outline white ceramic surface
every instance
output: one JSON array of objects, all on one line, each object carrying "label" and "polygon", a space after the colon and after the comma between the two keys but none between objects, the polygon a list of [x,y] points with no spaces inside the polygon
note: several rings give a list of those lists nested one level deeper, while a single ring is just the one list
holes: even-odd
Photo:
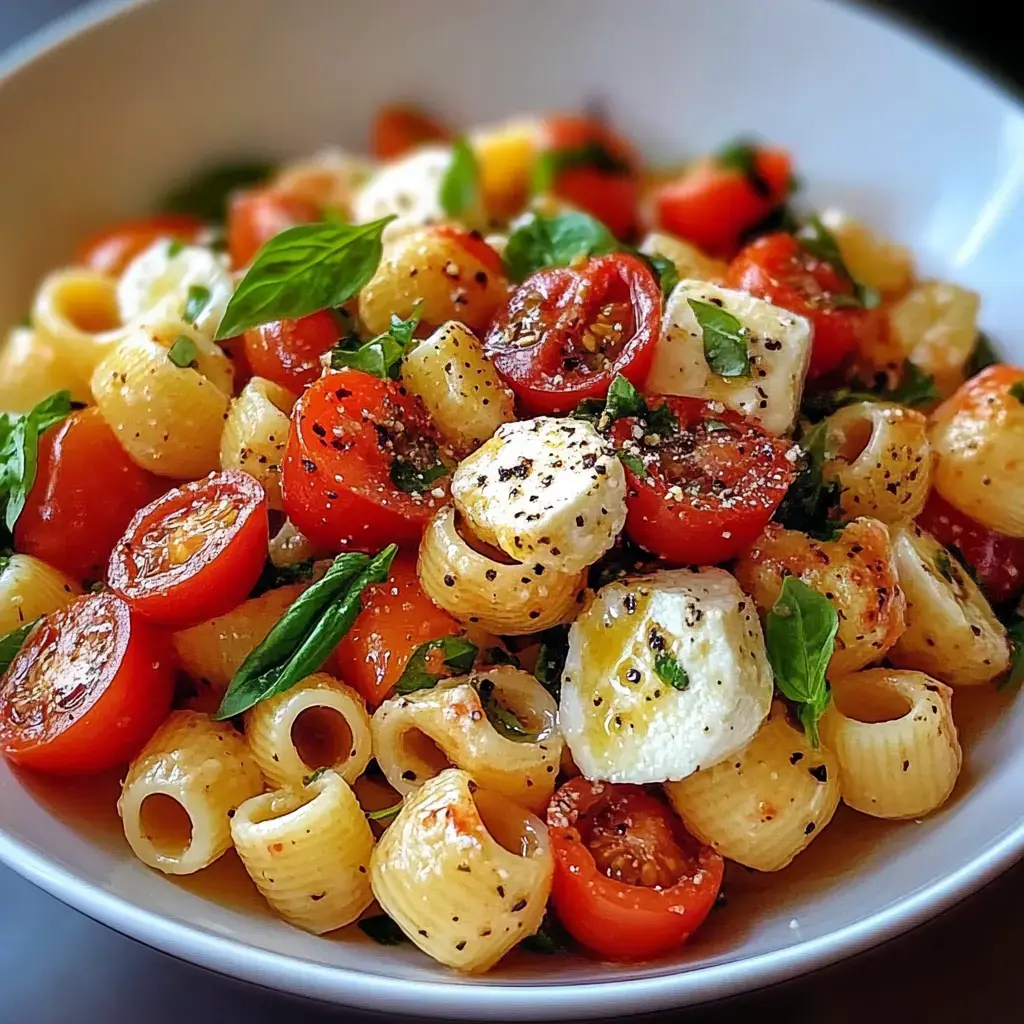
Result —
[{"label": "white ceramic surface", "polygon": [[[478,0],[153,0],[118,12],[109,7],[70,20],[11,54],[0,70],[0,324],[20,318],[39,273],[62,260],[84,231],[140,208],[202,162],[243,153],[296,154],[331,141],[358,147],[376,105],[394,98],[418,99],[462,123],[600,99],[654,159],[690,154],[752,129],[794,150],[812,203],[839,202],[916,248],[925,270],[948,275],[983,292],[983,325],[1008,350],[1024,357],[1024,291],[1020,288],[1024,226],[1024,116],[1016,103],[980,76],[872,14],[821,0],[565,0],[503,4]],[[396,1012],[482,1019],[616,1015],[715,998],[809,970],[912,927],[993,877],[1024,851],[1024,701],[958,698],[967,738],[967,765],[955,800],[925,823],[886,826],[843,814],[791,869],[766,881],[735,871],[727,881],[731,901],[677,960],[642,966],[610,966],[577,959],[519,958],[483,980],[458,979],[409,948],[381,949],[353,934],[328,942],[303,934],[261,912],[251,899],[214,902],[201,887],[184,888],[138,865],[113,830],[94,821],[87,800],[0,768],[0,858],[63,901],[144,942],[220,971],[324,999]]]}]

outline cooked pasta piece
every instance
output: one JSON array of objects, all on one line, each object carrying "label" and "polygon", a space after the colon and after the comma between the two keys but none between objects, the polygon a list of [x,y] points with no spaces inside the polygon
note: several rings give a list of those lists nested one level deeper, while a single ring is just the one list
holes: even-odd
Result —
[{"label": "cooked pasta piece", "polygon": [[847,517],[869,516],[891,525],[914,519],[923,509],[931,486],[932,456],[927,434],[927,419],[920,413],[902,406],[863,401],[838,410],[827,421],[827,458],[823,467],[824,479],[838,481],[841,487],[841,507]]},{"label": "cooked pasta piece", "polygon": [[444,768],[454,765],[468,772],[482,786],[536,812],[544,810],[553,792],[563,745],[556,723],[558,706],[533,675],[508,665],[444,681],[432,688],[386,700],[372,718],[373,748],[377,761],[391,785],[403,795],[414,791]]},{"label": "cooked pasta piece", "polygon": [[936,809],[948,799],[956,783],[963,759],[951,708],[952,690],[921,672],[881,668],[862,672],[833,680],[833,701],[820,722],[824,745],[835,752],[840,768],[840,787],[843,801],[858,811],[880,818],[916,818]]},{"label": "cooked pasta piece", "polygon": [[401,373],[404,386],[420,397],[441,434],[458,451],[468,453],[490,438],[501,425],[515,419],[513,395],[503,384],[474,334],[462,323],[450,320],[410,351],[402,362]]},{"label": "cooked pasta piece", "polygon": [[660,256],[669,260],[675,265],[679,278],[706,281],[718,284],[724,284],[728,267],[726,262],[707,255],[691,243],[671,235],[657,231],[648,234],[639,247],[640,252],[650,256]]},{"label": "cooked pasta piece", "polygon": [[275,588],[246,601],[226,614],[172,634],[172,642],[178,659],[185,672],[193,678],[206,681],[217,694],[222,694],[246,657],[266,636],[274,625],[305,588],[301,583]]},{"label": "cooked pasta piece", "polygon": [[370,722],[363,699],[355,690],[325,673],[319,672],[308,677],[286,691],[262,701],[245,715],[245,733],[254,758],[268,781],[275,786],[298,785],[304,777],[321,768],[332,768],[350,785],[363,773],[372,756]]},{"label": "cooked pasta piece", "polygon": [[851,521],[833,541],[818,541],[801,532],[769,524],[757,542],[735,562],[734,572],[744,591],[753,598],[763,618],[778,599],[785,575],[794,575],[833,602],[839,615],[839,627],[828,671],[830,676],[854,671],[882,658],[903,633],[905,599],[898,580],[893,550],[886,526],[876,520],[864,517]]},{"label": "cooked pasta piece", "polygon": [[0,412],[27,412],[45,398],[57,391],[69,390],[73,401],[87,403],[92,400],[87,380],[80,377],[73,368],[57,351],[52,343],[30,327],[16,327],[10,331],[6,343],[0,346]]},{"label": "cooked pasta piece", "polygon": [[231,403],[220,441],[220,468],[243,470],[258,480],[264,488],[270,509],[282,510],[281,487],[281,464],[288,437],[290,412],[296,396],[265,378],[253,377]]},{"label": "cooked pasta piece", "polygon": [[543,131],[541,123],[535,118],[520,118],[472,132],[470,136],[470,143],[478,161],[480,185],[486,210],[490,217],[500,222],[508,220],[522,209],[530,189],[530,181]]},{"label": "cooked pasta piece", "polygon": [[263,778],[243,738],[230,724],[213,721],[209,716],[193,711],[173,711],[129,767],[117,808],[132,852],[147,865],[169,874],[190,874],[212,863],[231,847],[230,821],[232,813],[246,800],[263,791]]},{"label": "cooked pasta piece", "polygon": [[537,931],[542,921],[551,886],[553,867],[546,829],[538,818],[505,798],[478,787],[467,772],[448,768],[406,799],[403,808],[374,849],[370,868],[373,893],[384,910],[420,949],[440,962],[464,972],[479,973],[493,966],[519,941]]},{"label": "cooked pasta piece", "polygon": [[907,524],[893,534],[893,548],[900,586],[906,596],[905,629],[888,656],[895,665],[909,669],[920,669],[953,686],[983,685],[1002,674],[1009,666],[1010,652],[1006,630],[996,617],[983,593],[956,559],[929,534],[914,524]]},{"label": "cooked pasta piece", "polygon": [[351,220],[354,197],[374,172],[373,165],[369,161],[332,147],[323,150],[305,158],[288,162],[275,175],[271,186],[275,191],[306,201],[324,210],[328,210],[345,221]]},{"label": "cooked pasta piece", "polygon": [[45,562],[32,556],[14,553],[8,556],[0,556],[0,637],[5,636],[40,617],[68,606],[83,589],[71,578]]},{"label": "cooked pasta piece", "polygon": [[286,520],[282,526],[269,542],[269,556],[272,564],[279,568],[298,564],[316,556],[319,549],[294,526],[290,520]]},{"label": "cooked pasta piece", "polygon": [[359,314],[369,333],[382,333],[388,329],[393,315],[405,320],[418,311],[422,323],[433,329],[454,318],[476,332],[485,328],[507,293],[507,280],[500,268],[500,260],[481,242],[451,228],[440,226],[417,228],[385,240],[383,257],[374,276],[361,292],[359,298]]},{"label": "cooked pasta piece", "polygon": [[293,925],[315,934],[323,934],[355,921],[373,900],[368,873],[374,842],[371,828],[349,784],[337,773],[328,768],[296,786],[255,796],[238,807],[230,822],[231,839],[247,871],[272,908]]},{"label": "cooked pasta piece", "polygon": [[821,221],[830,231],[838,244],[843,261],[855,280],[862,284],[872,287],[889,297],[902,295],[911,286],[914,270],[913,256],[908,248],[886,240],[848,213],[837,209],[827,209],[821,215]]},{"label": "cooked pasta piece", "polygon": [[831,819],[840,799],[838,762],[830,750],[812,748],[802,730],[790,723],[784,703],[775,701],[767,720],[749,743],[731,757],[684,780],[665,784],[666,794],[691,833],[729,859],[759,871],[777,871],[785,867],[818,836]]},{"label": "cooked pasta piece", "polygon": [[547,568],[539,563],[510,563],[499,551],[489,555],[466,541],[459,531],[454,508],[450,505],[441,508],[428,525],[420,544],[417,572],[424,590],[435,603],[460,621],[477,624],[496,634],[530,634],[575,618],[586,581],[586,572],[567,573]]}]

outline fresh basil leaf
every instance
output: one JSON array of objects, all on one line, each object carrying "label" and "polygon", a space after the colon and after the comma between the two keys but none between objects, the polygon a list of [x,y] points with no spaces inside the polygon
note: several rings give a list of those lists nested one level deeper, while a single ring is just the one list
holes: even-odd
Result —
[{"label": "fresh basil leaf", "polygon": [[378,944],[386,946],[396,946],[401,945],[409,941],[396,922],[385,914],[357,921],[357,925],[361,931]]},{"label": "fresh basil leaf", "polygon": [[847,386],[814,395],[805,396],[801,406],[801,412],[807,419],[816,420],[830,415],[841,407],[862,402],[894,402],[913,408],[932,404],[943,397],[936,385],[933,377],[908,360],[904,360],[900,379],[893,388],[877,387],[873,389],[856,379]]},{"label": "fresh basil leaf", "polygon": [[185,248],[185,244],[181,239],[175,238],[169,242],[167,249],[167,254],[168,258],[172,258],[182,252]]},{"label": "fresh basil leaf", "polygon": [[464,636],[453,635],[429,641],[417,647],[409,659],[395,686],[395,694],[404,695],[435,686],[442,678],[471,672],[478,654],[478,646]]},{"label": "fresh basil leaf", "polygon": [[526,730],[515,713],[500,702],[494,682],[487,678],[472,679],[472,684],[478,693],[484,712],[495,731],[507,739],[517,742],[536,742],[539,737],[539,733],[533,733]]},{"label": "fresh basil leaf", "polygon": [[21,649],[29,633],[39,620],[37,618],[0,638],[0,678],[4,675]]},{"label": "fresh basil leaf", "polygon": [[304,786],[309,786],[315,782],[329,770],[330,770],[328,766],[323,766],[304,776],[302,782]]},{"label": "fresh basil leaf", "polygon": [[381,260],[383,229],[394,217],[390,216],[366,224],[356,225],[322,222],[294,226],[274,236],[260,249],[229,302],[214,340],[236,336],[248,329],[271,321],[302,317],[326,308],[341,306],[360,291],[374,275]]},{"label": "fresh basil leaf", "polygon": [[560,174],[567,169],[591,168],[607,175],[624,175],[629,173],[631,169],[628,163],[609,151],[606,147],[595,139],[579,146],[557,148],[546,151],[536,161],[532,176],[532,190],[534,194],[543,195],[551,192]]},{"label": "fresh basil leaf", "polygon": [[1024,680],[1024,619],[1014,613],[1013,619],[1007,626],[1007,632],[1010,643],[1011,653],[1010,667],[1008,672],[996,687],[1000,690],[1019,688]]},{"label": "fresh basil leaf", "polygon": [[833,603],[795,576],[786,576],[778,598],[766,617],[765,638],[767,651],[777,687],[786,698],[797,705],[797,712],[812,746],[817,748],[819,744],[817,724],[829,703],[830,692],[826,678],[826,670],[834,649],[835,638],[838,628],[838,616]]},{"label": "fresh basil leaf", "polygon": [[712,372],[726,378],[747,377],[751,375],[747,342],[748,332],[740,320],[719,306],[699,299],[688,298],[687,301],[702,331],[705,359]]},{"label": "fresh basil leaf", "polygon": [[251,596],[257,596],[269,590],[301,582],[307,582],[313,579],[316,560],[311,557],[295,564],[283,566],[277,566],[268,560],[253,589]]},{"label": "fresh basil leaf", "polygon": [[477,201],[479,193],[479,164],[475,153],[466,138],[458,138],[453,145],[451,162],[442,180],[440,188],[440,205],[447,216],[457,218],[470,210]]},{"label": "fresh basil leaf", "polygon": [[853,306],[869,309],[876,308],[881,302],[881,296],[877,289],[856,280],[851,273],[842,256],[840,248],[834,236],[817,216],[810,216],[795,233],[795,237],[804,250],[816,258],[831,265],[833,269],[853,286],[853,296],[834,294],[830,298],[834,306]]},{"label": "fresh basil leaf", "polygon": [[787,528],[804,532],[818,539],[831,540],[837,532],[841,487],[837,481],[823,481],[823,467],[827,457],[827,423],[823,422],[806,432],[799,442],[803,452],[803,466],[775,512],[774,520]]},{"label": "fresh basil leaf", "polygon": [[275,169],[273,164],[263,161],[243,161],[224,164],[207,169],[169,193],[162,202],[161,208],[170,212],[187,214],[206,222],[221,222],[225,220],[228,202],[235,191],[259,184],[269,179]]},{"label": "fresh basil leaf", "polygon": [[578,419],[585,420],[595,425],[601,420],[605,410],[605,402],[601,399],[586,399],[580,402],[572,413],[572,417]]},{"label": "fresh basil leaf", "polygon": [[176,366],[180,368],[189,368],[197,365],[198,349],[194,341],[186,335],[179,335],[167,350],[168,359]]},{"label": "fresh basil leaf", "polygon": [[646,476],[646,469],[642,459],[637,455],[631,452],[620,450],[617,453],[619,460],[632,472],[637,476],[642,477]]},{"label": "fresh basil leaf", "polygon": [[382,379],[398,379],[400,371],[401,361],[414,343],[414,335],[420,320],[421,301],[416,304],[412,317],[404,321],[392,313],[389,330],[365,343],[360,342],[357,335],[349,334],[331,349],[330,366],[336,370],[347,368],[356,369]]},{"label": "fresh basil leaf", "polygon": [[534,671],[535,676],[541,684],[557,702],[560,698],[561,686],[561,679],[568,653],[568,639],[569,627],[565,625],[551,627],[540,634],[540,646]]},{"label": "fresh basil leaf", "polygon": [[409,493],[424,493],[431,488],[431,485],[448,474],[449,469],[434,452],[433,462],[422,468],[416,466],[412,461],[402,458],[395,458],[392,463],[389,475],[392,483],[400,490]]},{"label": "fresh basil leaf", "polygon": [[372,559],[363,554],[347,553],[339,555],[323,577],[301,594],[269,632],[267,636],[245,659],[229,685],[216,715],[219,721],[242,713],[261,701],[287,690],[319,668],[349,629],[361,610],[361,594],[368,584],[385,581],[398,546],[391,544]]},{"label": "fresh basil leaf", "polygon": [[550,216],[536,214],[510,234],[503,258],[510,277],[513,281],[521,281],[538,271],[550,267],[566,266],[589,257],[607,254],[619,250],[618,242],[605,226],[585,213],[573,211]]},{"label": "fresh basil leaf", "polygon": [[211,293],[209,288],[200,284],[193,284],[188,287],[184,314],[184,318],[187,322],[195,324],[211,300]]},{"label": "fresh basil leaf", "polygon": [[555,955],[567,953],[572,949],[573,944],[571,938],[551,908],[549,906],[537,932],[530,936],[525,937],[520,944],[520,948],[532,953],[544,955]]},{"label": "fresh basil leaf", "polygon": [[679,432],[679,422],[669,405],[664,403],[653,408],[648,406],[641,417],[647,434],[654,434],[666,438]]},{"label": "fresh basil leaf", "polygon": [[655,672],[662,681],[681,691],[687,689],[689,685],[689,676],[683,667],[673,655],[664,652],[657,655],[655,659]]},{"label": "fresh basil leaf", "polygon": [[620,374],[613,379],[609,388],[605,402],[605,417],[609,423],[623,417],[638,416],[646,412],[646,405],[641,394],[627,378]]},{"label": "fresh basil leaf", "polygon": [[1009,389],[1009,394],[1023,404],[1024,404],[1024,380],[1018,381],[1011,385]]},{"label": "fresh basil leaf", "polygon": [[738,171],[743,174],[757,195],[762,198],[771,198],[773,190],[770,183],[762,176],[757,168],[758,151],[756,145],[748,139],[738,139],[723,148],[714,156],[720,167]]},{"label": "fresh basil leaf", "polygon": [[381,821],[396,816],[401,810],[404,802],[400,800],[391,806],[372,811],[365,811],[364,814],[368,820]]},{"label": "fresh basil leaf", "polygon": [[925,372],[909,360],[904,360],[900,381],[894,388],[882,393],[882,399],[896,402],[913,408],[935,402],[942,398],[942,394],[937,387],[933,376]]},{"label": "fresh basil leaf", "polygon": [[967,367],[968,376],[973,377],[983,369],[1000,361],[1000,358],[989,336],[984,331],[978,331],[977,339]]},{"label": "fresh basil leaf", "polygon": [[710,433],[726,431],[731,431],[731,426],[723,421],[715,419],[708,419],[704,421],[704,427],[707,432]]},{"label": "fresh basil leaf", "polygon": [[637,256],[648,265],[658,282],[662,293],[663,299],[667,300],[680,280],[678,270],[674,262],[666,257],[658,255],[649,255],[637,252]]},{"label": "fresh basil leaf", "polygon": [[0,575],[2,575],[6,570],[9,564],[11,556],[14,553],[10,551],[0,552]]}]

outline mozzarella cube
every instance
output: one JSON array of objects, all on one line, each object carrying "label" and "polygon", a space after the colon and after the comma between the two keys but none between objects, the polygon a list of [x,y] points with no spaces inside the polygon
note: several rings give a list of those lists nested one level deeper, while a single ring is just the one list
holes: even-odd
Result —
[{"label": "mozzarella cube", "polygon": [[609,584],[600,590],[570,629],[568,655],[561,682],[560,727],[577,766],[587,778],[616,782],[647,783],[681,780],[734,754],[753,737],[770,711],[774,683],[754,602],[743,593],[734,577],[720,568],[668,570]]},{"label": "mozzarella cube", "polygon": [[[719,402],[757,422],[768,431],[780,435],[790,430],[795,422],[811,352],[812,330],[808,320],[748,294],[694,279],[681,280],[666,303],[661,334],[645,387],[648,393],[697,397]],[[705,360],[703,332],[689,303],[690,298],[713,304],[736,317],[746,330],[750,369],[750,377],[722,377],[712,371]]]}]

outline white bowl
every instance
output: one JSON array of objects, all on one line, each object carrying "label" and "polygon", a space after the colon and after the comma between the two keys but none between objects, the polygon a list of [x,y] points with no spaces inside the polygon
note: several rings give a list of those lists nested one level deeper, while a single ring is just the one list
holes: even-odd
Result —
[{"label": "white bowl", "polygon": [[[1008,350],[1023,358],[1024,292],[1020,289],[1024,222],[1024,118],[1016,103],[982,77],[875,15],[820,0],[722,0],[707,2],[584,0],[529,5],[450,0],[343,2],[339,0],[159,0],[73,18],[21,48],[0,69],[0,324],[19,319],[40,273],[63,260],[85,231],[140,208],[201,163],[245,153],[297,154],[330,141],[359,148],[376,105],[397,98],[415,98],[465,125],[528,109],[568,108],[599,98],[654,160],[696,152],[752,129],[793,149],[813,203],[839,202],[915,248],[926,271],[945,274],[983,293],[983,324]],[[574,958],[519,958],[483,980],[457,978],[410,948],[382,949],[354,933],[329,942],[299,932],[263,913],[252,895],[230,885],[238,870],[228,862],[182,887],[133,860],[113,821],[114,788],[102,800],[0,767],[0,859],[48,891],[112,927],[185,959],[283,990],[386,1011],[483,1019],[615,1015],[705,1000],[787,978],[857,951],[919,923],[992,878],[1024,851],[1024,701],[957,694],[957,711],[966,739],[966,765],[956,796],[946,809],[921,823],[886,825],[844,813],[794,866],[776,877],[730,873],[729,900],[678,958],[645,966],[612,966]],[[227,884],[227,903],[207,896]]]}]

